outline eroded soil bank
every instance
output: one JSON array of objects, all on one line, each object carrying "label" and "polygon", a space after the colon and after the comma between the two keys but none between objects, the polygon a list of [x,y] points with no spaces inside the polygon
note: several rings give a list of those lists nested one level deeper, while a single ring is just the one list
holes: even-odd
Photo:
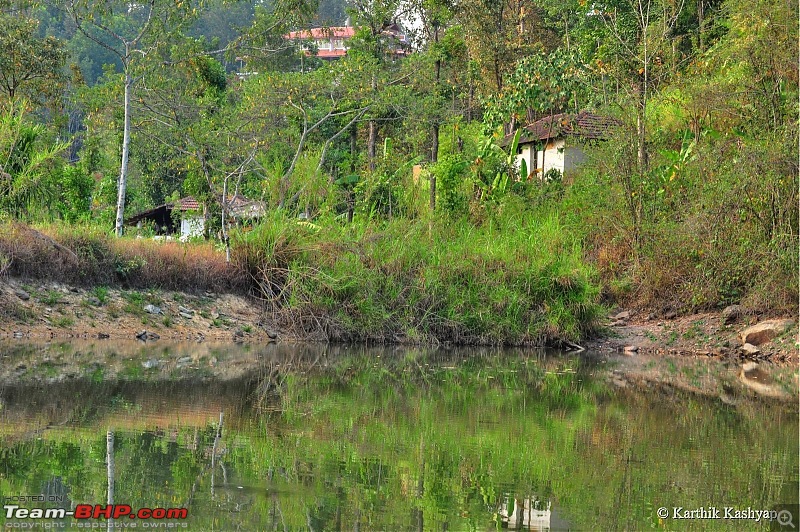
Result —
[{"label": "eroded soil bank", "polygon": [[[304,340],[290,337],[277,329],[256,301],[241,296],[208,292],[189,294],[182,292],[152,290],[146,291],[103,288],[85,289],[49,282],[5,278],[0,283],[0,298],[4,302],[0,322],[0,338],[21,342],[73,340],[89,341],[93,348],[81,352],[90,353],[105,351],[102,343],[165,345],[179,341],[201,343],[235,342],[260,346],[272,341]],[[758,353],[743,352],[740,332],[768,318],[742,312],[735,316],[712,313],[662,318],[633,310],[615,310],[609,320],[603,336],[585,343],[588,351],[606,359],[610,367],[609,378],[616,386],[664,386],[684,389],[733,401],[736,396],[749,394],[783,400],[796,400],[798,384],[797,369],[798,358],[796,322],[781,334],[758,346]],[[224,378],[250,368],[253,361],[235,359],[224,363],[211,346],[201,348],[181,348],[162,360],[80,360],[75,367],[52,365],[53,360],[32,360],[11,365],[4,361],[0,378],[7,383],[43,364],[50,379],[63,374],[78,376],[87,368],[104,364],[106,375],[134,373],[158,367],[172,371],[198,367],[205,376]]]}]

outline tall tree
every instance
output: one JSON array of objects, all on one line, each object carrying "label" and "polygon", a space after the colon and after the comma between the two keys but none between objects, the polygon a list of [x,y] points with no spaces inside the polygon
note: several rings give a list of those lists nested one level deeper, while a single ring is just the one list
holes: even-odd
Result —
[{"label": "tall tree", "polygon": [[118,237],[122,237],[127,184],[131,133],[131,95],[134,85],[139,78],[135,69],[143,67],[148,56],[168,39],[170,33],[189,23],[196,13],[189,3],[181,0],[149,0],[141,5],[119,0],[107,0],[95,3],[88,0],[66,0],[66,9],[80,33],[117,56],[122,66],[124,79],[123,110],[123,133],[119,179],[117,183],[117,202],[115,224],[115,232]]},{"label": "tall tree", "polygon": [[634,98],[636,102],[637,157],[640,175],[647,171],[648,155],[646,146],[647,126],[647,110],[651,95],[657,84],[663,82],[668,74],[674,71],[675,64],[671,57],[675,48],[669,44],[676,37],[673,32],[684,6],[684,1],[656,0],[622,0],[607,5],[597,13],[607,30],[613,54],[623,65],[615,72],[623,78],[622,83],[632,82]]}]

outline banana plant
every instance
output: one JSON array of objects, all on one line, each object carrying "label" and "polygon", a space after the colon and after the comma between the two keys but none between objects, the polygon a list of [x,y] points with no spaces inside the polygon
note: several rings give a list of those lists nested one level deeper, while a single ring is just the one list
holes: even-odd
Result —
[{"label": "banana plant", "polygon": [[[476,184],[481,190],[481,200],[498,199],[507,193],[513,181],[526,179],[528,174],[527,164],[525,160],[521,160],[518,169],[516,155],[522,130],[516,130],[508,149],[508,153],[504,150],[490,138],[485,139],[480,147],[479,154],[476,164],[480,166],[482,162],[493,156],[498,157],[503,161],[503,168],[496,173],[489,185],[481,179],[475,179]],[[517,169],[520,174],[515,174]]]}]

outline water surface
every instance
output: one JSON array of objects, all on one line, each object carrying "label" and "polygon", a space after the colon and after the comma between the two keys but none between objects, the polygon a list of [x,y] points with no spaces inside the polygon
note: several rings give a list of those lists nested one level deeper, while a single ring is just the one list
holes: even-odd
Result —
[{"label": "water surface", "polygon": [[43,494],[57,500],[51,506],[70,508],[77,504],[106,504],[111,476],[114,503],[140,507],[187,508],[189,530],[346,530],[642,529],[656,527],[691,529],[769,528],[764,522],[711,520],[658,520],[657,508],[735,507],[764,509],[798,500],[798,420],[796,408],[768,401],[739,400],[735,403],[657,388],[620,387],[610,384],[604,362],[586,355],[554,355],[536,351],[379,349],[314,346],[255,346],[141,345],[131,349],[65,344],[25,346],[2,346],[5,384],[0,385],[0,497]]}]

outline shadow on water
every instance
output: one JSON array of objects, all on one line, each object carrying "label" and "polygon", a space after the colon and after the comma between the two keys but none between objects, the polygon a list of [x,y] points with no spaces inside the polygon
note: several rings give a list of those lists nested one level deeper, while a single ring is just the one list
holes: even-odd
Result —
[{"label": "shadow on water", "polygon": [[[1,348],[7,378],[0,387],[0,494],[57,494],[62,506],[106,503],[112,485],[114,502],[139,507],[187,507],[189,528],[200,530],[245,530],[349,529],[353,530],[638,529],[661,525],[655,511],[659,507],[731,506],[764,508],[797,500],[798,468],[797,416],[783,407],[755,402],[731,405],[674,391],[615,389],[600,377],[601,361],[589,357],[524,350],[440,350],[330,346],[135,345],[61,344]],[[693,528],[729,529],[730,521],[697,521]]]}]

